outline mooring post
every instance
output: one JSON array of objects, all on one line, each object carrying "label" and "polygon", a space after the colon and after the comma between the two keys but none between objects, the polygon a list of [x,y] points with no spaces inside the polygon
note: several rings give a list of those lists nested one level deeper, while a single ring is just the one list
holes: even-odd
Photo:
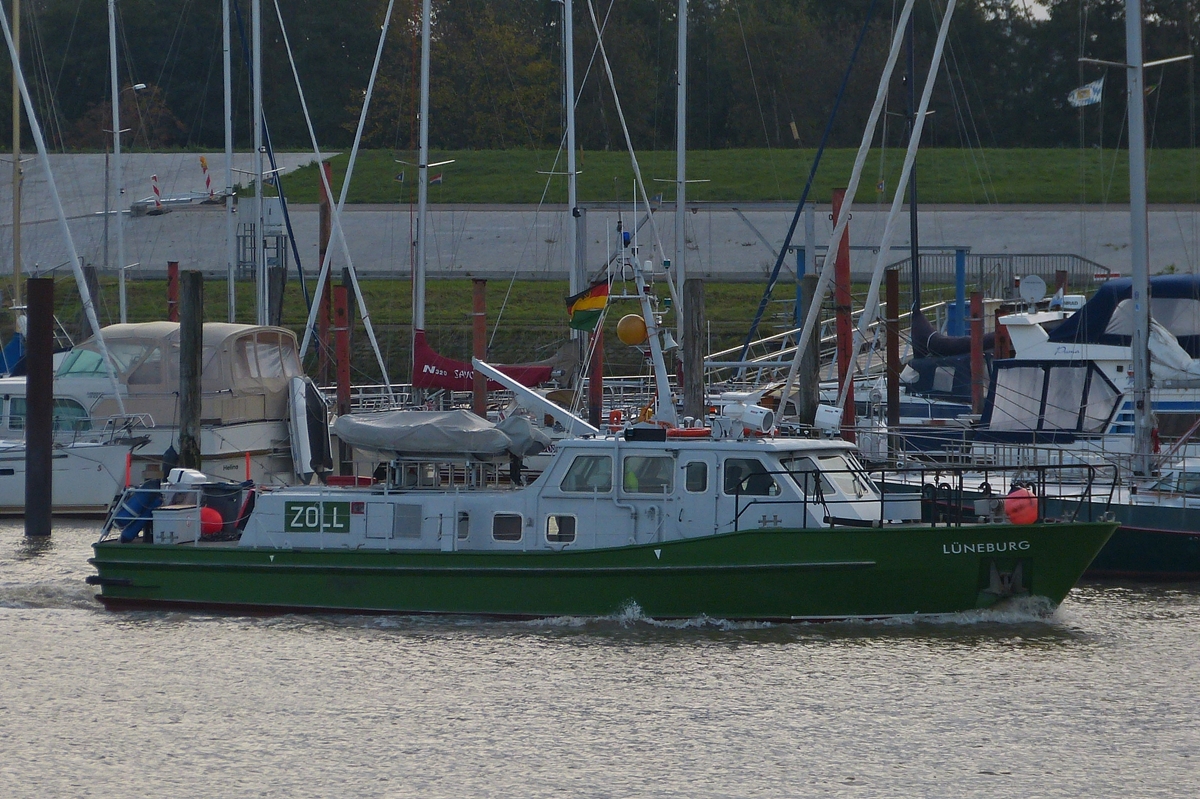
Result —
[{"label": "mooring post", "polygon": [[[802,355],[797,375],[795,400],[797,417],[800,424],[810,426],[814,424],[816,412],[819,402],[819,370],[820,366],[819,351],[820,343],[818,334],[809,338],[807,351]],[[819,277],[810,270],[800,279],[801,324],[808,313],[815,296]]]},{"label": "mooring post", "polygon": [[[327,279],[322,295],[318,300],[319,305],[318,318],[318,378],[321,385],[329,385],[329,353],[332,348],[330,333],[330,326],[332,314],[332,298],[330,292],[332,281]],[[331,200],[325,189],[326,183],[332,188],[332,165],[327,162],[322,165],[327,181],[319,181],[319,264],[323,266],[331,237],[332,225]]]},{"label": "mooring post", "polygon": [[179,322],[179,310],[180,270],[178,261],[168,261],[167,266],[167,320],[173,322]]},{"label": "mooring post", "polygon": [[960,336],[965,334],[964,324],[967,308],[966,287],[966,258],[967,250],[963,248],[956,248],[955,253],[955,311],[950,320],[949,335]]},{"label": "mooring post", "polygon": [[36,278],[27,280],[27,327],[26,350],[27,378],[26,386],[25,531],[26,536],[49,536],[51,532],[52,468],[53,444],[53,348],[54,280],[49,278]]},{"label": "mooring post", "polygon": [[[852,443],[856,441],[855,430],[855,402],[853,388],[853,367],[855,359],[853,349],[851,279],[850,265],[849,229],[848,225],[838,245],[835,260],[835,320],[837,347],[838,381],[839,394],[845,390],[846,399],[842,417],[841,434],[843,439]],[[845,195],[845,189],[834,189],[832,194],[833,206],[832,211],[834,221],[839,218]]]},{"label": "mooring post", "polygon": [[[351,413],[350,373],[350,339],[348,289],[345,285],[333,287],[335,354],[337,412],[339,416]],[[350,475],[354,472],[350,447],[339,439],[339,475]]]},{"label": "mooring post", "polygon": [[972,292],[970,300],[970,343],[972,406],[974,415],[983,413],[984,395],[986,384],[985,366],[983,350],[983,331],[984,325],[983,296],[982,292]]},{"label": "mooring post", "polygon": [[683,287],[683,303],[684,323],[683,327],[684,383],[684,415],[703,421],[706,415],[704,368],[706,313],[705,284],[702,278],[686,278]]},{"label": "mooring post", "polygon": [[1011,342],[1006,325],[1000,324],[1002,318],[1013,313],[1015,308],[1011,305],[1002,305],[995,311],[995,331],[993,353],[993,360],[1003,360],[1012,357],[1011,348]]},{"label": "mooring post", "polygon": [[[473,357],[486,362],[486,279],[474,278],[472,282],[473,288],[473,308],[472,321],[473,343]],[[472,410],[478,416],[486,418],[486,404],[487,378],[481,371],[473,369],[473,393]]]},{"label": "mooring post", "polygon": [[588,415],[589,423],[593,426],[599,428],[602,422],[603,404],[603,372],[604,350],[604,332],[602,323],[598,325],[591,335],[591,357],[588,380]]},{"label": "mooring post", "polygon": [[201,375],[203,340],[203,273],[195,270],[186,270],[181,275],[179,312],[180,322],[180,443],[179,467],[201,470],[200,430],[201,408]]},{"label": "mooring post", "polygon": [[904,447],[898,429],[900,423],[899,378],[901,371],[899,343],[899,320],[900,314],[899,291],[899,272],[895,269],[890,269],[885,272],[886,316],[885,328],[886,332],[886,414],[889,437],[889,452],[893,460],[897,460]]}]

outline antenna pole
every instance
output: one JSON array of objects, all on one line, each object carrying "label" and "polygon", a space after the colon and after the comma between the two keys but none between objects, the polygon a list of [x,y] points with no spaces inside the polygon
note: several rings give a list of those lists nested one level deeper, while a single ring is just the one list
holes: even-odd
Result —
[{"label": "antenna pole", "polygon": [[1149,476],[1152,470],[1152,414],[1150,404],[1150,360],[1148,346],[1150,319],[1150,298],[1148,271],[1147,191],[1146,184],[1143,42],[1143,21],[1141,0],[1126,0],[1127,80],[1129,131],[1130,214],[1132,295],[1134,306],[1134,320],[1131,344],[1131,359],[1134,372],[1134,472]]}]

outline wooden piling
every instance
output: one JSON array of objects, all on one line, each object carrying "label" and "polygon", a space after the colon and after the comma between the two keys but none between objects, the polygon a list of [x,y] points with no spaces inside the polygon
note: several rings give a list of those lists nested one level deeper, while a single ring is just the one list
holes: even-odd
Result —
[{"label": "wooden piling", "polygon": [[684,414],[702,421],[706,417],[704,370],[706,314],[704,281],[699,278],[685,278],[683,290],[683,368]]},{"label": "wooden piling", "polygon": [[599,428],[604,420],[602,419],[603,409],[603,373],[604,351],[604,331],[602,325],[598,325],[591,335],[591,348],[592,352],[589,371],[588,386],[588,421],[593,426]]},{"label": "wooden piling", "polygon": [[[321,296],[317,300],[319,304],[318,317],[318,379],[321,385],[329,385],[329,355],[333,346],[330,330],[333,312],[332,305],[331,280],[327,280]],[[326,182],[319,181],[319,202],[318,206],[319,218],[319,267],[324,264],[331,236],[332,226],[332,202],[325,189]],[[329,186],[332,187],[332,165],[326,161],[322,166]]]},{"label": "wooden piling", "polygon": [[26,360],[27,366],[25,436],[25,535],[33,537],[45,537],[51,534],[52,465],[53,449],[53,361],[54,280],[49,278],[37,278],[26,281],[27,315]]},{"label": "wooden piling", "polygon": [[[350,377],[350,343],[348,289],[344,286],[335,286],[332,291],[334,311],[335,363],[337,390],[336,388],[337,412],[339,416],[349,414],[351,410]],[[351,447],[339,440],[339,475],[353,475],[353,468]]]},{"label": "wooden piling", "polygon": [[[795,400],[797,418],[800,424],[810,426],[814,424],[816,412],[819,402],[819,335],[812,335],[809,341],[807,351],[802,355],[797,374]],[[818,278],[811,270],[801,277],[799,284],[801,321],[806,318],[816,293]]]},{"label": "wooden piling", "polygon": [[[848,224],[837,248],[835,260],[835,325],[836,329],[839,397],[843,390],[847,393],[842,418],[841,433],[843,439],[853,443],[855,439],[855,405],[852,373],[854,360],[853,345],[851,280],[850,268],[849,230]],[[835,221],[839,218],[846,189],[834,189],[832,214]]]},{"label": "wooden piling", "polygon": [[171,322],[179,322],[179,313],[180,269],[178,261],[168,261],[167,266],[167,320]]},{"label": "wooden piling", "polygon": [[[486,361],[486,279],[474,278],[472,282],[473,288],[473,308],[472,321],[473,343],[472,353],[474,358]],[[486,418],[486,404],[487,380],[485,375],[477,369],[473,369],[473,391],[472,410],[478,416]]]},{"label": "wooden piling", "polygon": [[201,470],[200,431],[201,407],[201,375],[203,340],[203,273],[195,270],[186,270],[181,274],[179,311],[180,327],[180,434],[179,467]]}]

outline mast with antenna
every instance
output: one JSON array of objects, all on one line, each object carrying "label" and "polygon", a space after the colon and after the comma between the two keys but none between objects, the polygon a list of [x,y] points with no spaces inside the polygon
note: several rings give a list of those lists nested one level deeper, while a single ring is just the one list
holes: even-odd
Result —
[{"label": "mast with antenna", "polygon": [[[676,209],[675,220],[674,275],[678,304],[676,308],[677,336],[682,342],[688,335],[684,329],[684,283],[686,279],[685,257],[686,253],[685,240],[686,164],[687,55],[687,29],[688,7],[687,0],[679,0],[677,25],[678,31],[677,58],[676,159]],[[690,368],[700,368],[700,364],[685,364],[685,373]]]},{"label": "mast with antenna", "polygon": [[113,207],[115,212],[117,253],[117,266],[119,290],[119,317],[122,324],[127,322],[126,266],[122,220],[123,191],[121,161],[121,133],[119,103],[121,91],[118,74],[115,0],[108,0],[107,7],[108,12],[111,98],[112,136],[113,155],[111,167],[113,177],[111,183],[115,198]]},{"label": "mast with antenna", "polygon": [[1148,347],[1151,302],[1148,272],[1148,234],[1145,147],[1144,74],[1142,37],[1143,21],[1141,0],[1126,0],[1127,84],[1129,127],[1130,214],[1132,298],[1134,305],[1134,321],[1131,340],[1131,360],[1134,373],[1134,472],[1149,476],[1152,470],[1152,423],[1150,401],[1150,357]]},{"label": "mast with antenna", "polygon": [[233,180],[232,80],[231,57],[231,25],[229,0],[222,0],[222,31],[224,98],[225,166],[225,199],[227,278],[227,320],[230,324],[236,321],[236,306],[235,273],[237,257],[235,218],[236,207],[234,203]]},{"label": "mast with antenna", "polygon": [[412,320],[413,328],[413,367],[415,372],[418,333],[423,333],[425,328],[425,307],[426,249],[428,180],[429,92],[431,0],[422,0],[419,120],[418,181],[418,200],[416,242],[416,249],[412,280],[413,302]]},{"label": "mast with antenna", "polygon": [[256,320],[259,325],[269,325],[269,309],[264,222],[264,161],[262,93],[262,71],[261,0],[252,0],[253,98],[253,138],[256,187],[254,240],[255,244],[256,280]]},{"label": "mast with antenna", "polygon": [[[563,28],[564,52],[564,106],[566,114],[567,179],[569,216],[568,233],[568,244],[569,294],[573,296],[583,290],[585,279],[579,261],[578,244],[579,216],[577,188],[575,98],[573,27],[573,0],[563,0],[564,23]],[[579,331],[572,330],[572,336],[579,336]]]},{"label": "mast with antenna", "polygon": [[[21,223],[22,211],[21,207],[23,174],[21,159],[21,100],[19,88],[16,79],[12,85],[12,130],[13,172],[13,296],[14,310],[22,307],[21,268],[22,264]],[[13,0],[12,9],[12,33],[14,57],[19,64],[20,57],[20,0]],[[19,321],[20,311],[15,310],[13,317]]]}]

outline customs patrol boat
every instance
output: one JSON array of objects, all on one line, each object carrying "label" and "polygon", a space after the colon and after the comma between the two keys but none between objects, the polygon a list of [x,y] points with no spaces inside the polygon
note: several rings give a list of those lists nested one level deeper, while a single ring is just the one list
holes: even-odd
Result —
[{"label": "customs patrol boat", "polygon": [[656,380],[656,403],[635,423],[614,434],[598,430],[478,360],[474,366],[514,391],[528,410],[552,415],[568,430],[541,473],[526,485],[519,464],[548,443],[519,418],[496,425],[462,411],[443,413],[403,411],[338,418],[333,429],[345,442],[388,455],[387,479],[367,485],[293,487],[257,492],[245,488],[239,501],[209,499],[213,485],[188,486],[178,477],[148,498],[128,494],[93,549],[99,598],[108,608],[162,607],[219,610],[383,612],[533,617],[612,614],[634,607],[653,618],[708,617],[730,619],[811,620],[951,613],[992,606],[1014,597],[1037,596],[1059,604],[1115,529],[1115,523],[922,524],[920,497],[882,493],[846,441],[774,437],[775,415],[749,395],[723,398],[720,415],[679,423],[665,374],[658,321],[639,269],[637,284]]}]

